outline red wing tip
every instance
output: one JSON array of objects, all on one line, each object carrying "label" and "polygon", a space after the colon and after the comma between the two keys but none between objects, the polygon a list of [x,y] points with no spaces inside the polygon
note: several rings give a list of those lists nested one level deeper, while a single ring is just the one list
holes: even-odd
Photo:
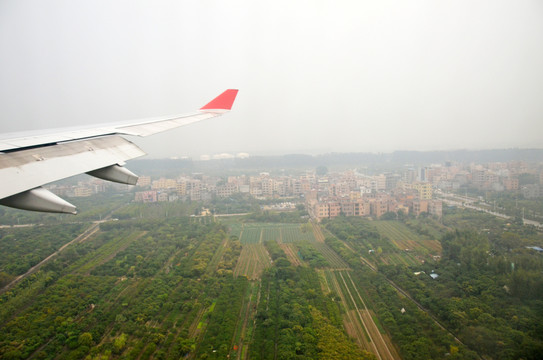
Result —
[{"label": "red wing tip", "polygon": [[234,101],[238,93],[238,89],[228,89],[200,109],[201,110],[231,110]]}]

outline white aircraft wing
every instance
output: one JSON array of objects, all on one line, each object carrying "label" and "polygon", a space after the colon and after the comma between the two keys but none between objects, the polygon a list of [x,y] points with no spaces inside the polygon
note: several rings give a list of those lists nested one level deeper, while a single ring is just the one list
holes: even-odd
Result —
[{"label": "white aircraft wing", "polygon": [[134,185],[138,177],[122,166],[128,160],[145,154],[140,148],[119,135],[146,136],[217,116],[230,111],[238,90],[229,89],[192,114],[126,122],[89,128],[68,129],[29,134],[7,134],[0,136],[0,205],[10,206],[27,210],[67,213],[77,213],[74,206],[45,189],[41,185],[79,174],[84,173],[107,180]]}]

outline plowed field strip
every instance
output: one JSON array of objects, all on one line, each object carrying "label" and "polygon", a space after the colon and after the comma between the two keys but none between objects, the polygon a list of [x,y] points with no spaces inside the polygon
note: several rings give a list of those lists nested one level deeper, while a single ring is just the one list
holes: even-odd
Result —
[{"label": "plowed field strip", "polygon": [[325,238],[323,233],[322,230],[319,225],[313,222],[310,224],[312,224],[314,235],[317,242],[323,243],[325,242]]},{"label": "plowed field strip", "polygon": [[235,269],[234,270],[234,276],[246,276],[247,278],[252,280],[260,278],[263,270],[271,265],[270,257],[263,244],[252,243],[254,244],[244,244],[238,261]]},{"label": "plowed field strip", "polygon": [[[369,334],[376,349],[378,349],[378,358],[389,360],[400,359],[394,348],[390,349],[389,346],[390,340],[388,343],[379,330],[372,317],[364,301],[352,279],[349,272],[346,272],[346,276],[351,285],[355,292],[355,295],[364,308],[362,311],[358,310],[359,315],[361,315],[360,319],[364,325],[365,329]],[[344,282],[345,280],[342,273],[340,274]],[[349,295],[352,295],[350,291],[349,290]]]},{"label": "plowed field strip", "polygon": [[302,263],[296,254],[294,249],[293,248],[293,244],[287,244],[281,243],[279,245],[286,255],[288,260],[290,261],[292,265],[296,266],[300,266],[303,264]]},{"label": "plowed field strip", "polygon": [[342,281],[345,286],[347,291],[347,295],[349,296],[353,303],[355,307],[356,313],[358,316],[358,318],[364,329],[366,334],[370,337],[371,341],[371,350],[379,359],[383,359],[375,343],[375,339],[372,337],[372,333],[369,330],[367,325],[361,315],[361,311],[356,304],[356,302],[343,276],[342,272],[339,272]]},{"label": "plowed field strip", "polygon": [[340,269],[348,269],[349,265],[332,249],[328,245],[324,243],[317,242],[313,245],[323,256],[329,263],[331,268]]},{"label": "plowed field strip", "polygon": [[332,272],[327,270],[330,276],[327,277],[330,281],[331,286],[339,296],[346,311],[344,318],[344,325],[346,329],[350,336],[354,337],[359,346],[363,349],[370,351],[372,351],[372,345],[368,335],[360,325],[353,310],[349,310],[347,306],[347,301],[346,296],[341,289],[341,288],[336,277]]}]

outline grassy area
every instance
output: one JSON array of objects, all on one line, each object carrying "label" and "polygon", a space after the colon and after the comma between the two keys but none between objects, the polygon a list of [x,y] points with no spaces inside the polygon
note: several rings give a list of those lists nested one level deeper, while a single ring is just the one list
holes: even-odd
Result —
[{"label": "grassy area", "polygon": [[241,244],[249,244],[270,241],[276,241],[286,243],[290,243],[300,241],[316,242],[315,236],[313,231],[304,229],[301,224],[281,223],[252,223],[236,224],[231,222],[231,219],[227,224],[231,236],[239,236]]}]

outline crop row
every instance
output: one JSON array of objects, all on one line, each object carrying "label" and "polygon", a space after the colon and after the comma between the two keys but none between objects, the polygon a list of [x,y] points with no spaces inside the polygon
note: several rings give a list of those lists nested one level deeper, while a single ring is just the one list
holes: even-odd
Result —
[{"label": "crop row", "polygon": [[262,240],[263,242],[270,241],[279,241],[281,237],[281,228],[277,228],[277,227],[270,228],[266,227],[267,228],[262,228]]},{"label": "crop row", "polygon": [[[242,228],[237,227],[233,224],[230,225],[230,231],[232,235],[239,234],[241,244],[251,244],[269,241],[275,241],[289,243],[297,241],[316,241],[313,231],[303,231],[298,224],[275,224],[263,223],[261,224],[244,224]],[[238,228],[240,233],[238,234]]]},{"label": "crop row", "polygon": [[229,227],[229,231],[230,235],[235,236],[239,238],[241,234],[242,230],[242,225],[239,223],[232,223],[228,225]]},{"label": "crop row", "polygon": [[379,232],[390,239],[395,245],[397,247],[402,250],[409,248],[413,248],[417,246],[417,237],[410,230],[403,226],[398,223],[384,222],[375,222]]},{"label": "crop row", "polygon": [[359,290],[355,288],[355,285],[348,273],[349,272],[343,271],[338,271],[335,276],[339,279],[337,280],[342,282],[344,281],[347,286],[347,287],[351,297],[352,296],[356,304],[356,305],[360,310],[365,309],[365,305],[363,303],[358,291]]},{"label": "crop row", "polygon": [[252,244],[259,243],[261,239],[261,229],[259,228],[244,228],[240,236],[240,242],[243,244]]},{"label": "crop row", "polygon": [[282,228],[282,242],[287,243],[298,241],[316,241],[315,237],[313,232],[311,231],[302,232],[298,226],[291,226]]},{"label": "crop row", "polygon": [[321,253],[328,262],[332,268],[347,268],[349,267],[341,257],[325,243],[315,242],[317,243],[313,244],[316,249]]},{"label": "crop row", "polygon": [[271,265],[269,256],[265,248],[262,244],[247,244],[243,246],[236,268],[234,271],[234,276],[245,276],[250,279],[255,279],[259,278],[263,270]]},{"label": "crop row", "polygon": [[396,222],[392,222],[378,221],[380,222],[375,222],[378,229],[382,234],[390,239],[398,249],[402,250],[407,249],[412,249],[423,248],[432,253],[440,253],[441,246],[438,240],[423,240],[404,225]]},{"label": "crop row", "polygon": [[420,262],[413,258],[413,257],[406,253],[389,253],[384,256],[386,262],[387,262],[394,265],[402,265],[413,266],[420,265]]}]

